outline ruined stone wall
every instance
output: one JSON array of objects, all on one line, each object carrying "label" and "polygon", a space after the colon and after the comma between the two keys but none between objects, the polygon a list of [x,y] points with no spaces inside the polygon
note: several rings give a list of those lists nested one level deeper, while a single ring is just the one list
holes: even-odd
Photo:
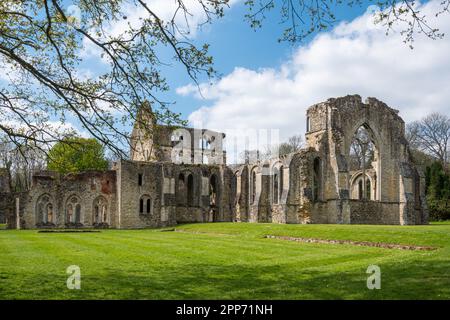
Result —
[{"label": "ruined stone wall", "polygon": [[[173,214],[170,210],[162,212],[163,200],[163,191],[171,192],[170,187],[165,186],[163,167],[162,163],[134,162],[126,161],[122,161],[118,169],[118,203],[117,224],[118,228],[134,228],[157,227],[175,224]],[[147,211],[147,200],[150,200],[150,209]],[[141,206],[141,198],[142,200],[142,209]]]},{"label": "ruined stone wall", "polygon": [[[178,165],[170,163],[157,162],[153,163],[146,162],[122,161],[118,169],[119,201],[118,224],[120,228],[138,228],[167,226],[179,223],[223,221],[234,221],[232,207],[233,203],[232,182],[234,178],[232,171],[225,166],[201,165]],[[141,212],[140,201],[143,197],[151,200],[152,207],[150,211]],[[214,194],[212,190],[212,178],[215,182],[216,188]]]},{"label": "ruined stone wall", "polygon": [[363,201],[349,200],[350,210],[350,220],[352,224],[400,224],[400,203],[390,203],[375,201]]},{"label": "ruined stone wall", "polygon": [[226,165],[226,153],[223,147],[223,140],[226,134],[206,129],[198,129],[183,127],[162,125],[157,123],[151,108],[148,105],[140,109],[131,134],[131,147],[130,158],[132,161],[163,162],[172,162],[180,164],[213,164]]},{"label": "ruined stone wall", "polygon": [[[384,223],[407,224],[427,223],[424,193],[422,187],[416,187],[416,181],[422,180],[417,170],[411,161],[409,147],[405,138],[405,125],[403,120],[399,117],[398,112],[375,98],[369,98],[363,103],[360,96],[355,95],[329,100],[311,107],[308,111],[309,130],[305,136],[309,147],[315,150],[323,163],[323,177],[325,184],[323,201],[341,200],[335,218],[329,217],[340,223],[353,223],[357,221],[361,223],[376,223]],[[351,198],[352,173],[349,168],[350,147],[355,133],[360,127],[364,127],[369,133],[370,137],[376,148],[376,159],[373,175],[376,180],[371,183],[376,186],[371,198],[383,204],[375,204],[370,202],[362,202],[357,204],[349,202],[350,217],[345,209],[345,202]],[[381,217],[375,218],[370,214],[376,209]],[[354,207],[360,212],[356,213]]]},{"label": "ruined stone wall", "polygon": [[[380,101],[370,97],[363,103],[360,96],[355,95],[328,100],[310,107],[307,112],[307,121],[306,148],[290,155],[250,165],[244,165],[236,172],[239,190],[235,206],[235,213],[239,215],[241,221],[258,222],[301,223],[419,224],[427,223],[428,217],[426,207],[424,175],[412,164],[408,143],[405,138],[405,124],[396,111]],[[370,200],[349,200],[357,198],[357,190],[355,186],[361,173],[350,170],[350,147],[356,132],[361,127],[367,129],[376,150],[372,168],[365,173],[371,184]],[[283,183],[282,190],[276,191],[274,181],[278,181],[276,169],[283,167],[282,179]],[[243,218],[243,210],[248,212],[247,219]],[[278,191],[279,199],[275,200]]]},{"label": "ruined stone wall", "polygon": [[13,195],[9,192],[0,192],[0,223],[3,224],[9,223],[10,217],[13,214],[14,210],[14,203],[13,199],[14,199]]},{"label": "ruined stone wall", "polygon": [[8,229],[17,229],[17,213],[16,200],[18,199],[19,206],[19,210],[20,228],[25,228],[25,219],[24,221],[25,213],[25,209],[24,204],[26,204],[28,200],[28,192],[10,192],[6,193],[0,193],[0,210],[4,215],[4,219],[2,223],[6,224]]},{"label": "ruined stone wall", "polygon": [[234,168],[235,182],[236,183],[234,197],[234,215],[237,221],[242,222],[249,222],[249,170],[248,166],[243,165],[236,168]]},{"label": "ruined stone wall", "polygon": [[[99,200],[104,201],[106,217],[105,222],[101,227],[116,227],[116,171],[88,171],[78,174],[71,174],[63,176],[50,172],[43,172],[34,176],[31,190],[29,191],[26,203],[20,203],[24,210],[24,220],[26,228],[47,227],[56,227],[60,228],[69,227],[91,227],[95,225],[94,216],[95,205]],[[46,196],[49,200],[46,204],[52,205],[52,221],[48,221],[44,223],[38,213],[38,202]],[[68,203],[74,198],[80,206],[80,222],[78,225],[72,224],[68,220]]]},{"label": "ruined stone wall", "polygon": [[[43,172],[34,177],[32,191],[19,196],[24,227],[85,227],[144,228],[170,226],[180,223],[226,221],[290,223],[424,224],[428,222],[425,193],[425,176],[412,164],[409,148],[405,138],[405,126],[397,111],[371,97],[363,103],[360,96],[346,96],[316,104],[307,110],[308,131],[306,135],[307,146],[298,152],[278,158],[256,163],[230,167],[210,161],[214,155],[225,161],[225,154],[217,153],[210,143],[216,135],[223,137],[221,133],[179,127],[185,135],[176,139],[172,136],[174,128],[156,125],[150,109],[140,114],[141,122],[135,125],[132,136],[132,161],[120,161],[112,171],[98,171],[62,176],[49,172]],[[355,132],[361,126],[367,129],[377,150],[373,168],[368,172],[373,188],[370,201],[351,200],[356,192],[354,187],[359,173],[349,169],[350,146]],[[188,159],[183,159],[183,152],[179,162],[172,163],[174,148],[181,140],[190,151]],[[69,203],[76,203],[81,212],[80,221],[76,226],[68,222]],[[13,212],[14,195],[5,192],[0,201],[0,211]],[[41,221],[41,209],[44,205],[52,210],[51,221]],[[107,221],[98,224],[99,200]],[[152,136],[145,136],[146,123],[153,129]],[[205,154],[208,164],[193,164],[203,162]],[[140,145],[135,143],[140,139],[144,142]],[[157,140],[157,147],[152,143]]]},{"label": "ruined stone wall", "polygon": [[[232,170],[226,166],[218,165],[192,165],[188,164],[180,165],[172,164],[175,181],[175,188],[177,196],[176,203],[172,203],[176,206],[176,219],[178,223],[197,222],[213,222],[226,221],[230,222],[235,220],[235,216],[233,213],[234,194],[232,191],[233,187],[234,177]],[[186,177],[191,176],[193,180],[192,191],[189,191],[189,186],[186,182]],[[214,175],[216,183],[216,188],[215,195],[212,194],[212,180]],[[181,175],[185,180],[184,189],[182,185]]]},{"label": "ruined stone wall", "polygon": [[[348,164],[350,148],[354,134],[359,127],[365,126],[372,135],[373,141],[379,151],[379,159],[377,171],[378,175],[378,184],[377,197],[380,201],[399,202],[398,177],[400,173],[399,163],[407,161],[407,146],[404,137],[404,122],[398,115],[398,111],[390,108],[383,103],[371,97],[364,104],[359,96],[348,96],[342,98],[332,99],[313,107],[308,110],[308,116],[313,119],[323,114],[323,109],[327,109],[328,118],[325,124],[321,123],[322,136],[317,135],[317,130],[307,133],[307,139],[308,145],[315,149],[326,158],[326,162],[330,164],[330,170],[325,173],[328,177],[337,179],[339,191],[328,193],[326,197],[340,196],[340,192],[346,195],[349,191],[349,171]],[[319,110],[320,115],[316,114]]]}]

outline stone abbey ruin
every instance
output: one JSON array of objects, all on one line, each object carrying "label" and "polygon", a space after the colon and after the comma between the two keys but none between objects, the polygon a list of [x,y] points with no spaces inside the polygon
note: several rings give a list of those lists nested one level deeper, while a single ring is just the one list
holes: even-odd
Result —
[{"label": "stone abbey ruin", "polygon": [[[421,171],[413,164],[408,144],[405,138],[405,124],[396,111],[375,98],[368,98],[364,104],[360,96],[354,95],[333,99],[311,106],[307,111],[306,147],[297,152],[269,160],[230,166],[226,165],[226,153],[210,147],[209,143],[220,144],[225,134],[206,130],[182,128],[181,134],[173,135],[173,128],[156,124],[149,110],[140,112],[132,133],[131,161],[120,160],[110,171],[91,171],[62,176],[48,171],[36,173],[33,178],[33,186],[29,192],[17,194],[8,190],[7,175],[0,171],[0,219],[7,221],[9,228],[73,228],[77,227],[132,228],[162,227],[191,222],[252,222],[350,224],[390,224],[411,225],[429,223],[425,199],[425,180]],[[371,154],[362,170],[352,157],[352,145],[356,133],[362,130]],[[189,161],[183,162],[186,157],[200,159],[193,164]],[[183,146],[181,150],[175,148],[181,141]]]}]

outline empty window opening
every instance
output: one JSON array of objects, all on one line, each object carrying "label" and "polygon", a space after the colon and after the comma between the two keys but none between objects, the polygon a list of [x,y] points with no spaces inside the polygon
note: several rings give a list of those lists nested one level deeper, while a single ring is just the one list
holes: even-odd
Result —
[{"label": "empty window opening", "polygon": [[210,201],[210,205],[211,207],[215,207],[217,204],[217,190],[218,188],[217,183],[217,179],[216,175],[212,175],[210,179],[209,194]]},{"label": "empty window opening", "polygon": [[107,224],[109,223],[109,219],[107,207],[107,202],[105,198],[101,197],[98,197],[94,202],[94,212],[93,223],[96,224]]},{"label": "empty window opening", "polygon": [[274,169],[273,178],[273,202],[274,204],[278,204],[279,202],[279,172],[278,168],[276,168]]},{"label": "empty window opening", "polygon": [[256,199],[256,172],[254,171],[252,172],[251,185],[251,203],[255,203]]},{"label": "empty window opening", "polygon": [[69,198],[68,203],[66,206],[66,223],[72,223],[70,224],[76,223],[80,223],[81,221],[81,207],[80,202],[77,196],[71,196],[73,197]]},{"label": "empty window opening", "polygon": [[313,201],[317,201],[321,200],[322,188],[322,180],[321,165],[321,161],[318,157],[314,159],[313,172]]},{"label": "empty window opening", "polygon": [[148,198],[146,202],[146,212],[148,215],[151,211],[151,200]]},{"label": "empty window opening", "polygon": [[194,179],[192,175],[191,174],[188,176],[187,187],[187,202],[189,206],[193,205],[194,201]]},{"label": "empty window opening", "polygon": [[378,171],[379,169],[378,150],[373,139],[374,135],[369,126],[366,124],[359,127],[353,136],[349,154],[349,169],[353,174],[360,172],[362,175],[358,178],[362,181],[356,180],[351,188],[353,188],[352,193],[352,198],[362,200],[376,200],[377,196],[376,189],[378,184],[377,178],[379,175]]}]

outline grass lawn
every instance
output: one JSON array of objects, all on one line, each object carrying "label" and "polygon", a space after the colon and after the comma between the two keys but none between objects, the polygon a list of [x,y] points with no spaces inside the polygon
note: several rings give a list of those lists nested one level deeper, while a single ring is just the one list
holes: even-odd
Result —
[{"label": "grass lawn", "polygon": [[[163,232],[159,230],[106,230],[99,233],[39,233],[35,230],[22,231],[0,230],[0,299],[450,299],[450,223],[437,223],[426,226],[301,225],[253,224],[242,223],[184,224],[175,228],[184,232]],[[378,242],[439,247],[433,251],[413,251],[335,244],[300,243],[283,240],[262,238],[267,234],[311,238]],[[66,286],[66,267],[77,264],[81,269],[81,290],[69,290]],[[381,290],[367,290],[367,267],[374,264],[381,268]]]},{"label": "grass lawn", "polygon": [[0,224],[0,229],[5,229],[6,228],[6,224]]}]

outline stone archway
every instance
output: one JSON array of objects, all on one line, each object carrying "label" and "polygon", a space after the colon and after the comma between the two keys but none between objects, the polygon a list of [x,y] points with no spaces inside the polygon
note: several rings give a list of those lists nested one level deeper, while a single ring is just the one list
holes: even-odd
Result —
[{"label": "stone archway", "polygon": [[76,194],[69,196],[66,201],[65,208],[65,222],[66,226],[74,227],[78,226],[82,226],[83,217],[80,198],[76,195],[74,195]]},{"label": "stone archway", "polygon": [[35,216],[36,226],[41,227],[51,227],[56,226],[56,214],[54,202],[52,198],[49,194],[43,194],[36,200],[35,212]]},{"label": "stone archway", "polygon": [[110,216],[108,202],[105,197],[101,196],[99,196],[94,200],[93,205],[93,219],[92,219],[94,227],[103,228],[109,227],[110,223]]},{"label": "stone archway", "polygon": [[[411,160],[408,142],[405,137],[405,123],[399,115],[397,110],[391,108],[384,103],[374,98],[368,98],[364,103],[359,95],[333,98],[310,107],[307,112],[309,124],[306,140],[308,148],[307,153],[321,158],[324,164],[323,176],[324,188],[323,201],[320,206],[313,206],[309,210],[313,221],[331,223],[359,223],[406,224],[423,223],[428,218],[425,208],[421,201],[420,194],[424,192],[422,180],[416,176],[417,169]],[[351,150],[354,139],[360,131],[365,131],[366,143],[372,146],[370,154],[364,156],[364,164],[356,167],[352,166]],[[310,185],[304,184],[302,194],[308,195],[314,192],[314,183]],[[357,180],[358,196],[354,196],[355,184],[355,175],[360,170],[362,181]],[[305,181],[314,181],[309,175]],[[371,201],[353,201],[361,199]],[[369,196],[369,189],[374,190]],[[369,173],[368,179],[365,173]],[[415,218],[418,214],[421,218]]]},{"label": "stone archway", "polygon": [[[351,143],[348,151],[347,158],[349,173],[349,184],[350,196],[352,199],[365,200],[378,200],[378,195],[377,188],[372,194],[372,186],[378,187],[381,184],[376,180],[380,175],[381,165],[379,148],[379,144],[377,140],[374,132],[367,123],[364,123],[358,127],[352,137]],[[358,176],[362,179],[357,181],[357,186],[355,186],[355,183],[354,179]],[[358,195],[356,198],[354,192],[356,187],[358,190]],[[372,173],[372,177],[369,177],[368,172]],[[355,176],[356,172],[360,175]]]}]

